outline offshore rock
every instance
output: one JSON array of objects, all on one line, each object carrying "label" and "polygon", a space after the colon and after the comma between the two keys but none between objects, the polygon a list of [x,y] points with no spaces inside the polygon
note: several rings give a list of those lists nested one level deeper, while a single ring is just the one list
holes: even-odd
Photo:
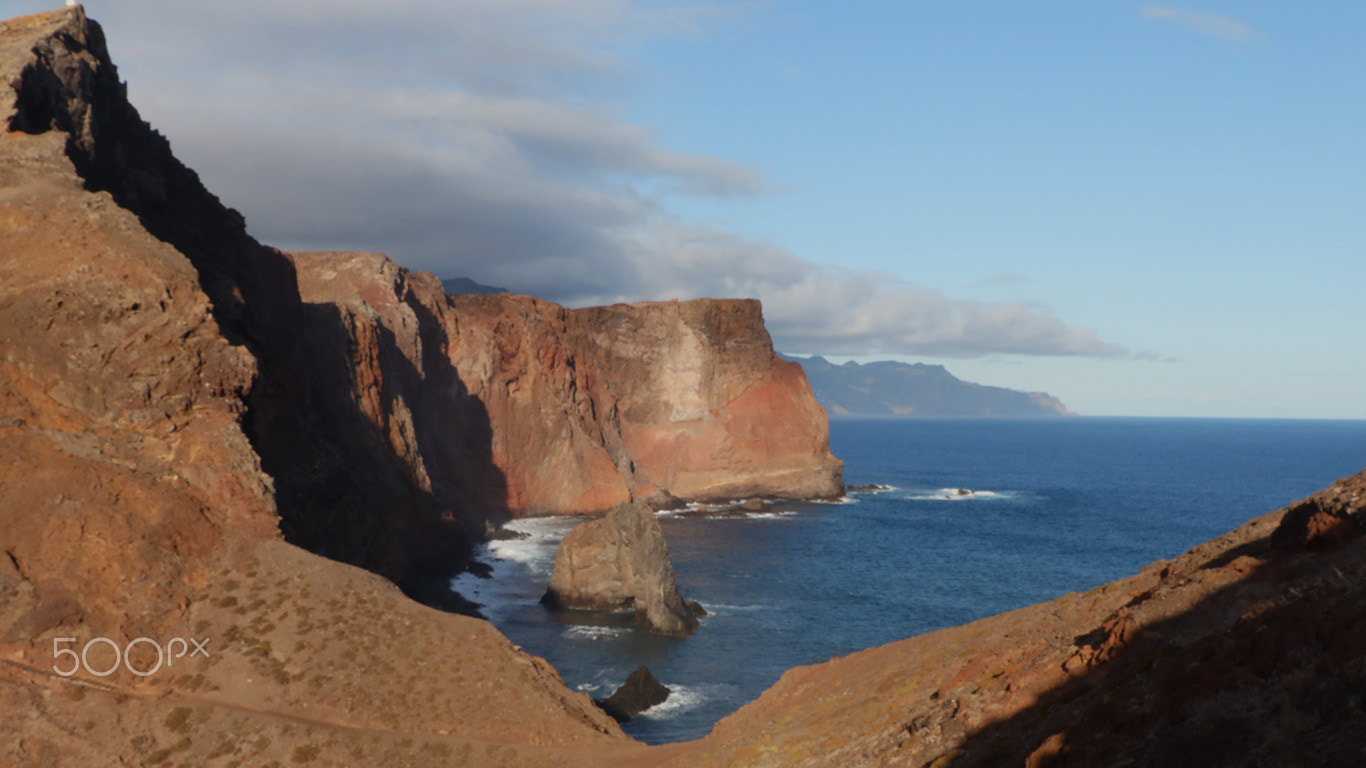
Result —
[{"label": "offshore rock", "polygon": [[640,667],[629,675],[624,683],[608,698],[596,702],[605,712],[618,722],[624,722],[656,705],[665,702],[671,693],[670,689],[658,682],[648,668]]},{"label": "offshore rock", "polygon": [[689,636],[698,627],[697,609],[683,600],[676,587],[675,576],[661,528],[652,510],[643,502],[621,504],[601,519],[581,523],[568,532],[557,549],[553,574],[542,603],[558,608],[615,611],[634,609],[637,621],[643,624],[654,634],[678,637]]}]

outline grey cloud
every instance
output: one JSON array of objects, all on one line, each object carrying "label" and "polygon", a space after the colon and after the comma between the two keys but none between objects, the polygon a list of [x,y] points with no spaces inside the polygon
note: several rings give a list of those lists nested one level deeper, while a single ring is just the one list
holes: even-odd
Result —
[{"label": "grey cloud", "polygon": [[255,0],[226,4],[134,0],[89,9],[105,26],[136,103],[225,202],[242,210],[259,239],[289,249],[324,248],[386,251],[406,266],[506,286],[576,306],[613,301],[711,296],[759,297],[779,348],[796,353],[855,354],[879,352],[967,357],[994,354],[1117,356],[1127,350],[1041,310],[1021,305],[965,301],[885,275],[817,266],[784,249],[678,219],[667,211],[669,194],[717,196],[760,193],[765,183],[753,169],[719,158],[671,151],[647,131],[622,119],[610,106],[633,75],[613,47],[659,35],[698,35],[736,7],[700,3],[644,8],[626,0],[480,0],[394,3],[362,0],[278,3]]}]

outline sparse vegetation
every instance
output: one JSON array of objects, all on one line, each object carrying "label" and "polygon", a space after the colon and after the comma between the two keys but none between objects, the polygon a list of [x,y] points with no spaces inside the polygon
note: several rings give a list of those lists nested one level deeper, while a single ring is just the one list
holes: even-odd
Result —
[{"label": "sparse vegetation", "polygon": [[177,706],[172,709],[165,719],[164,723],[167,728],[173,731],[180,732],[185,732],[189,730],[189,721],[192,711],[189,707]]}]

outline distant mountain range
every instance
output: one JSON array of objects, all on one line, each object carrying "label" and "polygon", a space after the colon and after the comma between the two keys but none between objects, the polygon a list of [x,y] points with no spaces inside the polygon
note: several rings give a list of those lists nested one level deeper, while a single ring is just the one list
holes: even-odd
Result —
[{"label": "distant mountain range", "polygon": [[1071,414],[1061,401],[1047,393],[1027,392],[963,381],[950,374],[943,366],[883,361],[861,364],[850,361],[839,366],[819,356],[806,358],[783,356],[802,365],[818,401],[832,414],[879,415],[900,415],[917,417],[1034,416],[1062,416]]},{"label": "distant mountain range", "polygon": [[477,282],[467,277],[456,277],[458,278],[442,279],[442,286],[448,294],[491,294],[510,293],[506,288],[484,285]]}]

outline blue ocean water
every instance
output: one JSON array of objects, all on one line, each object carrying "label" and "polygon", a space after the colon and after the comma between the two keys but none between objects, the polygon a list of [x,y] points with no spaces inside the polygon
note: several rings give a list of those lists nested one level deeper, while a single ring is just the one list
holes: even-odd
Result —
[{"label": "blue ocean water", "polygon": [[1228,420],[1085,418],[1025,420],[926,420],[837,418],[831,421],[831,450],[844,461],[848,485],[889,484],[893,490],[852,493],[844,503],[777,503],[764,513],[720,517],[664,512],[660,518],[684,597],[700,601],[711,613],[692,638],[654,638],[632,626],[629,615],[550,612],[537,603],[548,581],[557,541],[578,519],[534,519],[514,522],[529,538],[492,544],[484,556],[494,567],[493,579],[459,578],[454,588],[486,606],[485,613],[510,639],[553,663],[569,686],[604,697],[641,665],[674,690],[668,702],[625,724],[626,732],[649,743],[701,738],[722,717],[754,698],[790,668],[1048,599],[1125,576],[1313,492],[1366,467],[1366,421]]}]

